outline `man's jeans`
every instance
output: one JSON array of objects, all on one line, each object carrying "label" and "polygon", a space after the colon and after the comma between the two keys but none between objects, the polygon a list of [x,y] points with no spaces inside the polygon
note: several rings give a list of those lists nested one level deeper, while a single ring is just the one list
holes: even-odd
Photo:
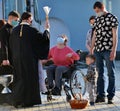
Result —
[{"label": "man's jeans", "polygon": [[105,59],[107,69],[108,79],[108,84],[109,82],[108,86],[108,90],[107,88],[108,96],[106,96],[110,99],[112,99],[114,97],[115,93],[115,71],[114,62],[110,60],[110,51],[106,51],[98,52],[94,51],[96,52],[94,53],[96,58],[96,63],[98,70],[98,74],[97,89],[97,93],[99,97],[105,97],[105,93],[104,88],[105,90],[105,85],[104,70],[104,61]]}]

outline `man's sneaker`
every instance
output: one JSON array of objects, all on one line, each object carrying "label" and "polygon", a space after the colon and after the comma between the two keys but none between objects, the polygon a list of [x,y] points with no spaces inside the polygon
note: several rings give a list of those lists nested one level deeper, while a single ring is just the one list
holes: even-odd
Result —
[{"label": "man's sneaker", "polygon": [[59,88],[55,87],[52,91],[52,95],[60,96],[61,94],[61,90]]},{"label": "man's sneaker", "polygon": [[108,104],[113,104],[113,99],[109,99],[108,97]]},{"label": "man's sneaker", "polygon": [[99,97],[97,96],[95,103],[98,103],[105,102],[105,98],[103,97]]},{"label": "man's sneaker", "polygon": [[90,105],[93,106],[95,105],[95,102],[90,102]]}]

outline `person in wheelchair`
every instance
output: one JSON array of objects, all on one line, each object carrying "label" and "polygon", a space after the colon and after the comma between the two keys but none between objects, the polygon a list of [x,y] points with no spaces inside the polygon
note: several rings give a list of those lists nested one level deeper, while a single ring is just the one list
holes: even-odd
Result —
[{"label": "person in wheelchair", "polygon": [[[53,95],[61,95],[61,84],[62,74],[68,71],[70,67],[70,64],[71,66],[74,62],[74,60],[79,60],[79,58],[80,58],[78,54],[71,49],[71,48],[67,46],[67,42],[68,40],[66,35],[63,35],[57,38],[57,45],[50,49],[50,50],[49,54],[48,59],[53,61],[54,64],[49,66],[48,65],[47,72],[48,84],[50,89],[53,89],[52,92]],[[55,80],[55,86],[54,88],[53,80]]]}]

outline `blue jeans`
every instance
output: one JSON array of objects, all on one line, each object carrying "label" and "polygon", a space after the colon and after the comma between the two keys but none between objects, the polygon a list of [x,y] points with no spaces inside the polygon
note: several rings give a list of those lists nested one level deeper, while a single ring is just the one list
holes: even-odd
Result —
[{"label": "blue jeans", "polygon": [[68,67],[64,66],[60,66],[50,65],[47,69],[47,75],[49,87],[53,87],[53,80],[55,80],[55,87],[59,88],[60,90],[61,88],[61,81],[63,73],[67,72],[69,69]]},{"label": "blue jeans", "polygon": [[110,60],[110,51],[106,51],[98,52],[94,51],[96,52],[94,53],[96,58],[96,63],[98,71],[98,75],[97,88],[97,93],[99,97],[105,97],[105,93],[104,88],[105,90],[105,85],[104,70],[104,61],[105,59],[107,69],[108,79],[108,84],[109,82],[107,92],[108,93],[107,97],[110,99],[112,99],[114,97],[115,93],[115,69],[114,62]]}]

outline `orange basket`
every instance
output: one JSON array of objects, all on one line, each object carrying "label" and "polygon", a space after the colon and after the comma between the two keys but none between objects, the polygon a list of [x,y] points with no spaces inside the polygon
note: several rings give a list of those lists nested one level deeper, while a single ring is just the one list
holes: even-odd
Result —
[{"label": "orange basket", "polygon": [[82,99],[82,95],[80,94],[79,93],[80,99],[81,100],[77,100],[76,96],[74,96],[75,99],[74,100],[70,100],[69,102],[72,109],[83,109],[87,107],[88,105],[88,100]]},{"label": "orange basket", "polygon": [[88,100],[77,100],[75,99],[70,101],[70,105],[72,109],[82,109],[86,108],[88,104]]}]

